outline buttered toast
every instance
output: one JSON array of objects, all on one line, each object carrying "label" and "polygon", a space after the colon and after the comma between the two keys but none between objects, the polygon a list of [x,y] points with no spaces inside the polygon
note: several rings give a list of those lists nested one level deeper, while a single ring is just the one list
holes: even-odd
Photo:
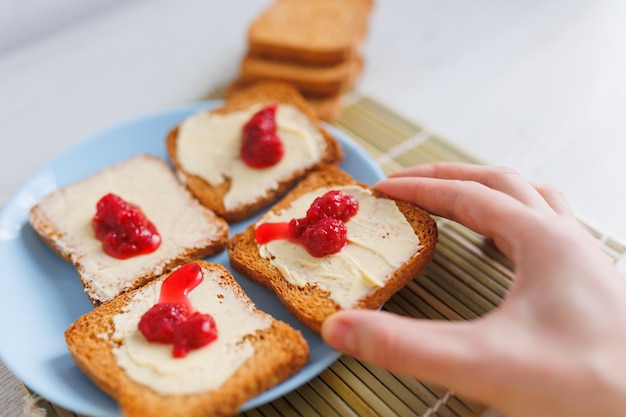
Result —
[{"label": "buttered toast", "polygon": [[101,305],[76,320],[65,333],[68,349],[81,370],[99,387],[108,394],[119,404],[122,414],[127,417],[175,416],[196,417],[233,416],[245,402],[294,374],[306,364],[309,354],[306,342],[300,333],[284,323],[256,309],[228,271],[219,264],[196,261],[203,274],[203,281],[188,293],[189,300],[199,313],[212,315],[217,329],[217,339],[181,358],[172,357],[171,345],[148,342],[138,328],[139,319],[157,303],[163,291],[165,275],[139,289],[129,292]]},{"label": "buttered toast", "polygon": [[[229,96],[220,108],[198,113],[186,119],[170,131],[166,139],[167,151],[179,177],[200,202],[231,223],[243,220],[252,216],[275,201],[289,190],[305,175],[323,164],[332,164],[340,162],[343,156],[339,142],[332,137],[321,124],[312,109],[293,85],[280,82],[263,81],[252,85]],[[282,142],[284,153],[281,159],[273,166],[262,168],[249,167],[240,155],[243,139],[243,128],[257,112],[273,104],[277,105],[275,115],[276,135]]]},{"label": "buttered toast", "polygon": [[[228,242],[228,254],[233,268],[273,290],[289,311],[312,330],[319,332],[324,319],[336,311],[346,308],[378,308],[417,274],[432,260],[438,235],[436,223],[429,213],[407,202],[392,200],[366,185],[359,183],[335,166],[327,166],[309,175],[290,193],[244,231],[233,236]],[[312,201],[331,189],[356,197],[359,203],[357,214],[344,223],[347,230],[347,245],[338,253],[320,257],[313,256],[293,239],[279,239],[266,243],[258,243],[256,230],[266,223],[281,225],[291,220],[304,217]]]},{"label": "buttered toast", "polygon": [[[46,196],[31,208],[29,215],[30,223],[37,234],[59,255],[74,265],[87,295],[92,303],[96,305],[113,298],[119,294],[137,287],[187,261],[215,254],[223,250],[229,234],[228,224],[214,213],[197,202],[181,184],[165,161],[153,156],[139,155],[104,169],[82,180],[59,189]],[[154,252],[125,259],[117,259],[104,252],[102,243],[96,238],[92,225],[99,200],[110,192],[139,207],[156,227],[161,237],[161,244]]]}]

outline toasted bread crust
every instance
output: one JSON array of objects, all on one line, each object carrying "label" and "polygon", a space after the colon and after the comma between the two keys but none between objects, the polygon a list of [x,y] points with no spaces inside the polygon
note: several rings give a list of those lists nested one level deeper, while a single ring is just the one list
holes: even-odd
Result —
[{"label": "toasted bread crust", "polygon": [[[98,386],[118,402],[123,414],[128,417],[174,416],[205,417],[234,415],[245,402],[294,374],[305,365],[308,359],[308,346],[300,333],[281,321],[273,319],[270,326],[249,338],[256,352],[231,375],[221,387],[216,390],[192,395],[163,395],[130,379],[123,370],[117,365],[113,351],[115,345],[110,338],[114,330],[113,317],[121,312],[136,290],[105,303],[76,320],[65,332],[67,346],[80,369]],[[230,286],[248,305],[252,304],[228,271],[222,265],[196,261],[204,269],[217,269],[220,273],[220,280]],[[265,313],[255,309],[255,314],[266,315]]]},{"label": "toasted bread crust", "polygon": [[[126,161],[104,169],[108,171],[114,171],[117,165],[131,163],[135,160],[143,160],[159,165],[164,175],[172,176],[172,181],[176,182],[182,192],[182,197],[187,199],[190,204],[197,205],[197,210],[201,211],[205,220],[214,226],[215,234],[211,236],[205,236],[203,241],[195,242],[194,246],[188,247],[181,247],[175,257],[160,259],[158,265],[154,265],[154,269],[143,274],[135,276],[133,281],[128,287],[121,289],[121,293],[139,287],[153,279],[156,275],[170,270],[175,267],[191,260],[214,255],[223,250],[229,236],[229,227],[227,223],[211,211],[197,204],[183,186],[178,184],[169,166],[162,159],[149,155],[138,155]],[[102,301],[97,298],[89,284],[83,264],[89,260],[89,255],[85,253],[79,253],[69,247],[66,242],[67,231],[58,229],[56,224],[49,217],[46,204],[47,196],[31,208],[29,214],[29,221],[33,229],[45,244],[66,261],[72,263],[78,272],[81,283],[92,304],[99,305]],[[53,193],[67,193],[66,188],[61,188]],[[99,171],[86,179],[100,175]],[[161,272],[155,272],[156,268]]]},{"label": "toasted bread crust", "polygon": [[332,164],[340,162],[344,156],[339,143],[324,129],[315,113],[295,87],[287,83],[268,81],[262,81],[236,92],[229,96],[224,105],[210,112],[218,114],[224,114],[245,109],[257,103],[265,103],[273,101],[294,106],[306,115],[323,136],[325,143],[325,150],[320,161],[310,166],[297,171],[288,178],[279,179],[277,188],[270,191],[264,196],[231,210],[227,210],[224,206],[223,200],[230,186],[228,180],[218,186],[212,186],[203,179],[185,171],[177,156],[177,148],[178,126],[173,128],[168,134],[166,140],[166,147],[169,157],[176,169],[179,176],[200,202],[221,216],[229,223],[240,221],[250,217],[269,205],[287,192],[303,177],[323,164]]},{"label": "toasted bread crust", "polygon": [[65,261],[71,263],[71,252],[61,244],[63,233],[58,230],[49,222],[44,210],[38,205],[34,205],[29,212],[29,221],[33,229],[41,240],[51,249]]},{"label": "toasted bread crust", "polygon": [[[268,260],[260,256],[254,234],[254,224],[244,231],[233,236],[228,242],[228,253],[232,267],[259,283],[267,286],[275,292],[289,311],[297,318],[314,331],[319,332],[323,321],[331,314],[340,310],[340,306],[331,299],[328,292],[310,284],[300,287],[288,283],[277,269],[272,266]],[[409,203],[395,200],[396,205],[411,225],[420,240],[421,248],[387,280],[384,287],[375,290],[356,303],[355,308],[370,309],[378,308],[420,272],[433,258],[438,235],[436,223],[428,212]],[[305,179],[291,192],[271,209],[274,213],[287,208],[291,202],[306,192],[322,187],[337,185],[357,184],[369,188],[366,184],[359,183],[335,166],[327,166],[311,174]],[[373,190],[374,196],[382,198],[390,198],[377,191]]]}]

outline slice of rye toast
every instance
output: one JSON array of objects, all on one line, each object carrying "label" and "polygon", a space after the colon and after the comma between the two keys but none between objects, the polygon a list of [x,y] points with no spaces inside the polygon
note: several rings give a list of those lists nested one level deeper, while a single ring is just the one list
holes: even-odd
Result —
[{"label": "slice of rye toast", "polygon": [[[308,123],[312,130],[320,136],[320,157],[315,161],[299,166],[287,174],[273,179],[273,186],[263,189],[255,187],[256,194],[250,194],[245,201],[234,207],[226,207],[225,199],[232,187],[232,179],[225,173],[223,182],[213,185],[203,178],[186,170],[179,157],[179,132],[184,121],[169,132],[166,139],[167,152],[180,178],[200,202],[231,223],[247,219],[271,204],[287,192],[308,173],[325,164],[335,164],[341,162],[343,154],[340,144],[322,125],[314,111],[293,85],[284,82],[262,81],[232,93],[221,107],[206,112],[223,117],[252,108],[273,103],[290,106],[296,109]],[[257,173],[265,174],[264,170],[273,170],[274,167],[257,170],[251,168],[247,170],[247,178],[254,178]],[[211,165],[211,149],[207,149],[207,155],[201,155]],[[243,166],[240,156],[232,156],[234,164],[238,163]],[[289,160],[290,155],[287,149],[283,158],[276,166],[280,165],[283,160]],[[238,130],[232,139],[238,141],[242,140]],[[278,135],[281,136],[282,126],[277,122]]]},{"label": "slice of rye toast", "polygon": [[373,6],[373,0],[321,0],[315,1],[293,0],[276,0],[255,19],[249,27],[247,35],[249,50],[252,54],[266,58],[297,62],[304,64],[323,65],[338,64],[353,58],[366,35],[368,18]]},{"label": "slice of rye toast", "polygon": [[[228,244],[228,253],[232,267],[257,282],[265,285],[274,291],[285,306],[293,315],[314,331],[319,332],[323,322],[328,316],[343,308],[332,299],[328,290],[321,288],[316,284],[295,285],[286,280],[281,271],[260,254],[259,246],[255,239],[255,223],[245,230],[232,236]],[[369,292],[354,302],[349,308],[377,309],[381,307],[389,298],[417,275],[433,258],[438,235],[436,223],[428,212],[408,202],[393,200],[372,189],[373,196],[393,201],[419,239],[419,245],[415,246],[410,257],[387,277],[374,277],[384,284],[372,287]],[[273,213],[278,213],[290,207],[292,202],[302,195],[316,189],[337,187],[352,184],[356,184],[371,190],[367,185],[357,182],[348,174],[333,166],[328,166],[311,174],[283,199],[269,210]],[[314,259],[308,257],[302,262],[316,265]],[[379,245],[394,244],[387,240]],[[344,271],[335,271],[340,277]],[[383,227],[375,229],[379,233]],[[302,256],[302,252],[297,252],[298,256]],[[264,221],[262,216],[258,223]]]},{"label": "slice of rye toast", "polygon": [[[171,358],[171,345],[150,344],[136,328],[141,315],[159,298],[156,286],[165,276],[154,281],[139,289],[124,294],[101,305],[77,319],[65,332],[67,346],[78,367],[101,389],[109,395],[119,404],[122,414],[127,417],[183,416],[188,417],[213,417],[234,415],[245,402],[298,372],[308,362],[309,352],[307,343],[299,331],[257,309],[226,268],[218,264],[196,261],[203,271],[204,281],[188,295],[195,309],[214,316],[218,334],[217,341],[189,353],[185,358]],[[138,382],[121,365],[125,342],[138,338],[136,346],[148,347],[162,363],[177,367],[176,361],[200,360],[208,362],[206,367],[193,365],[189,371],[194,375],[183,374],[174,379],[177,393],[163,393],[168,379],[160,375],[150,376],[148,383]],[[215,369],[219,369],[229,358],[228,350],[240,364],[217,380]],[[232,326],[231,322],[224,325],[235,329],[233,334],[222,326],[224,315],[239,317],[247,322],[248,330],[239,330],[245,325]],[[252,353],[242,358],[238,348],[243,344],[252,347]],[[201,389],[182,386],[194,378],[204,385]],[[208,289],[201,289],[207,280],[216,284]],[[122,321],[123,314],[134,316],[129,322]],[[212,311],[201,311],[197,301],[204,298],[202,308]],[[256,324],[257,319],[262,321],[262,327]],[[142,354],[142,361],[149,357]],[[126,312],[132,308],[133,314]],[[149,294],[145,299],[142,294]]]},{"label": "slice of rye toast", "polygon": [[358,56],[336,65],[314,66],[276,60],[266,59],[251,55],[247,55],[242,59],[240,79],[244,82],[250,83],[261,80],[275,80],[288,82],[296,86],[304,97],[326,97],[344,92],[353,86],[363,68],[363,58]]},{"label": "slice of rye toast", "polygon": [[[138,287],[178,265],[195,259],[217,254],[223,250],[229,234],[229,226],[224,220],[198,202],[177,179],[172,170],[164,160],[150,155],[139,155],[104,169],[84,179],[52,192],[31,208],[28,218],[34,230],[51,249],[75,267],[85,291],[91,302],[96,305],[113,298],[121,293]],[[125,259],[118,259],[108,255],[103,251],[101,242],[96,239],[91,223],[96,211],[96,203],[107,193],[112,193],[137,206],[155,226],[161,237],[160,246],[154,252]]]}]

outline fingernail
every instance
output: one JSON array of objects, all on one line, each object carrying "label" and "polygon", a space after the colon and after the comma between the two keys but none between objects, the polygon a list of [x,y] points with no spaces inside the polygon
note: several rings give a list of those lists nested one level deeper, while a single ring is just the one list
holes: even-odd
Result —
[{"label": "fingernail", "polygon": [[334,348],[348,354],[351,354],[355,352],[356,346],[352,324],[338,317],[331,317],[323,324],[322,335],[326,342]]}]

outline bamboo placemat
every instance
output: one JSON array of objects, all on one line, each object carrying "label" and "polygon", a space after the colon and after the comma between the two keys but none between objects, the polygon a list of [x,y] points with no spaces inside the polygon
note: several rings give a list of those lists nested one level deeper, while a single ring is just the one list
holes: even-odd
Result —
[{"label": "bamboo placemat", "polygon": [[[343,356],[320,375],[298,389],[270,403],[244,413],[239,417],[286,416],[379,416],[468,417],[497,415],[480,404],[459,397],[444,389],[362,363],[348,356]],[[384,309],[401,315],[439,320],[469,320],[480,316],[499,305],[506,293],[512,278],[511,266],[493,244],[458,224],[438,218],[439,241],[433,262],[417,277],[385,304]],[[400,168],[422,163],[441,161],[460,161],[482,163],[476,158],[413,122],[404,118],[372,99],[354,92],[346,97],[347,103],[334,125],[352,138],[373,156],[387,174]],[[35,398],[0,364],[0,417],[15,417],[29,404],[33,416],[39,406],[49,417],[76,417],[77,415],[60,408],[43,399]],[[625,254],[626,245],[586,224],[604,251],[616,261]]]}]

